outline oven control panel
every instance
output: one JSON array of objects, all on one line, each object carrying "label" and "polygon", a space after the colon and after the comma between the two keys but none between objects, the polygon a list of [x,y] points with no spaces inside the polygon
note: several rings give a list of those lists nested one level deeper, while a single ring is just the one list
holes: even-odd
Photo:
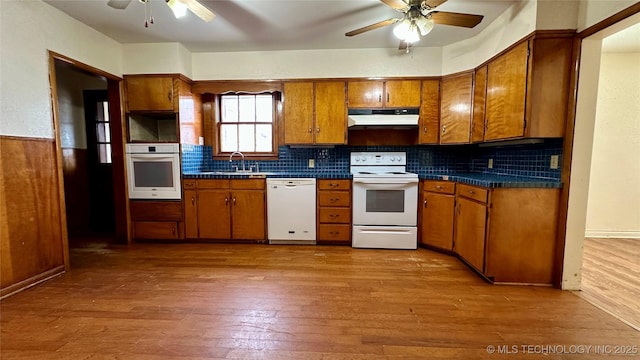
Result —
[{"label": "oven control panel", "polygon": [[406,165],[406,152],[352,152],[350,155],[351,165],[362,165],[366,166],[385,165]]}]

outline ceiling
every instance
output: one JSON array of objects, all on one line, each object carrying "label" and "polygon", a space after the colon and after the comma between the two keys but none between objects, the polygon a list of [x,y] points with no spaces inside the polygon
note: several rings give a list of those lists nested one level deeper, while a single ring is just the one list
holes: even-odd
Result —
[{"label": "ceiling", "polygon": [[[374,23],[392,18],[401,18],[401,13],[387,6],[379,0],[199,0],[218,16],[212,21],[206,24],[189,11],[184,18],[176,19],[164,0],[149,0],[148,4],[156,22],[145,29],[145,5],[137,0],[133,0],[125,10],[118,10],[107,6],[107,0],[43,0],[74,18],[121,43],[148,43],[179,42],[192,52],[266,51],[273,50],[390,48],[398,48],[399,42],[392,34],[392,25],[352,37],[345,37],[345,33]],[[471,29],[437,24],[432,31],[413,46],[428,47],[438,47],[457,42],[473,36],[480,32],[517,0],[449,0],[437,8],[438,11],[445,11],[483,15],[484,19],[479,25]]]}]

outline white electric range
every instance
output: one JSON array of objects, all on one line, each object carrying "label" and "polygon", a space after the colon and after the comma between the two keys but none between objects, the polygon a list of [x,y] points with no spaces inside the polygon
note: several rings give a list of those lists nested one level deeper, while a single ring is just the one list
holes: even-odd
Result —
[{"label": "white electric range", "polygon": [[352,201],[353,211],[352,218],[353,222],[352,247],[359,248],[410,249],[417,249],[417,213],[418,191],[418,174],[406,172],[407,157],[405,152],[352,152],[351,156],[350,171],[353,177],[353,197]]}]

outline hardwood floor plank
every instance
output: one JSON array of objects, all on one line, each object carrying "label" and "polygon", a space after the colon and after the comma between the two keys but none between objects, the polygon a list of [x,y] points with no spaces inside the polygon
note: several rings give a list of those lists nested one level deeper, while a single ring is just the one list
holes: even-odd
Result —
[{"label": "hardwood floor plank", "polygon": [[[485,282],[454,258],[424,249],[409,251],[354,249],[346,247],[231,244],[136,244],[129,246],[91,244],[71,251],[72,270],[57,278],[2,300],[0,351],[3,359],[134,359],[138,360],[199,359],[491,359],[496,355],[487,352],[487,346],[541,344],[612,344],[640,346],[638,332],[574,294],[547,287],[492,285]],[[509,354],[509,359],[532,359],[531,354]],[[544,359],[568,359],[566,354],[547,354]],[[590,354],[589,359],[605,359],[603,354]]]}]

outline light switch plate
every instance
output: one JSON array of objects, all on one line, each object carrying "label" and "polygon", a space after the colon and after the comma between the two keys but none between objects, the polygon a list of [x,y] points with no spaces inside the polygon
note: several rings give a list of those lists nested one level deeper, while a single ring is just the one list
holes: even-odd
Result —
[{"label": "light switch plate", "polygon": [[558,169],[559,165],[559,155],[552,155],[550,159],[550,168],[553,169]]},{"label": "light switch plate", "polygon": [[488,168],[491,168],[489,169],[493,168],[493,159],[491,158],[489,159],[488,160]]},{"label": "light switch plate", "polygon": [[315,166],[315,159],[309,159],[308,162],[308,168],[314,168]]}]

